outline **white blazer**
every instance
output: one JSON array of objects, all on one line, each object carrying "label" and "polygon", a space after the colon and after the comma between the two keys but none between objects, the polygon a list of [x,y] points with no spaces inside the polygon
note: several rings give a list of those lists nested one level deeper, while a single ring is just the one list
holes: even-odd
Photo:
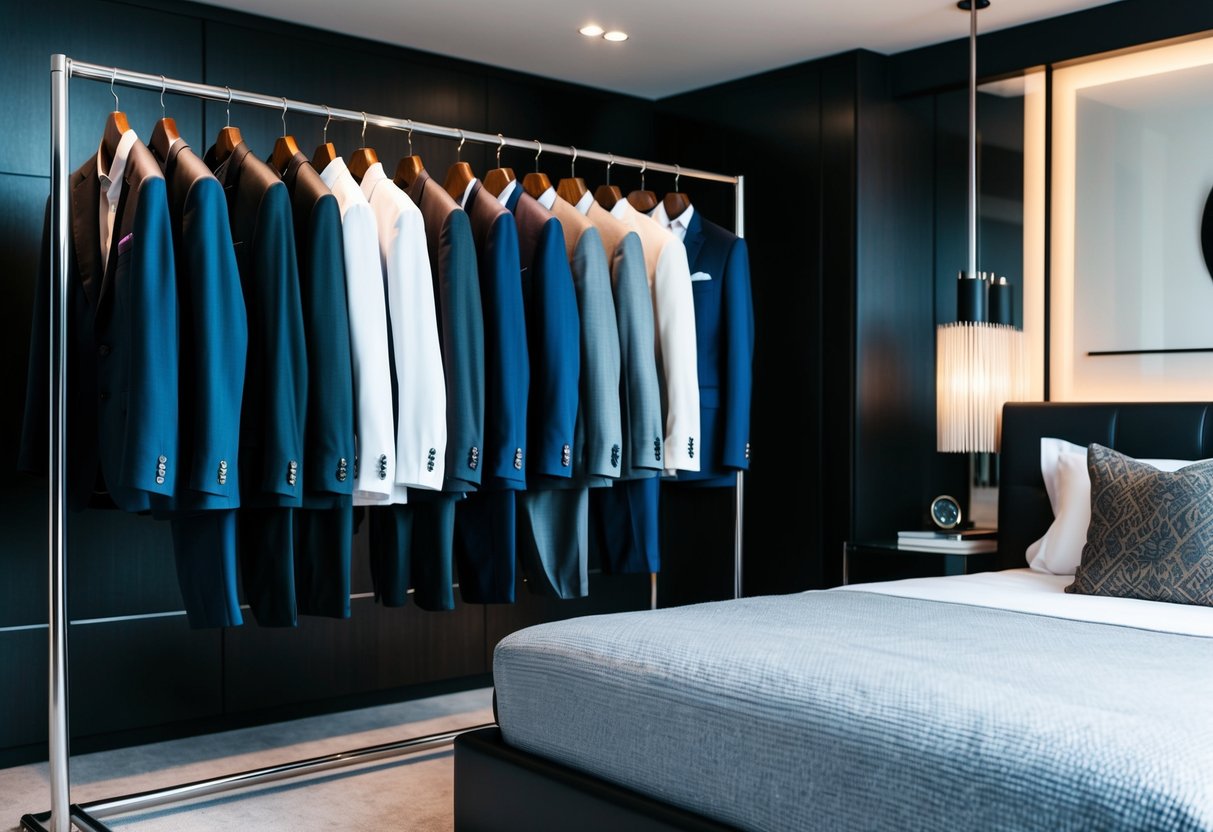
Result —
[{"label": "white blazer", "polygon": [[398,417],[396,439],[395,480],[400,491],[406,486],[439,491],[444,479],[447,430],[445,378],[438,334],[434,292],[423,217],[413,200],[388,178],[379,162],[368,169],[360,185],[377,218],[382,267],[384,271],[398,389]]},{"label": "white blazer", "polygon": [[[396,459],[386,319],[386,310],[378,248],[378,232],[374,213],[342,159],[336,158],[319,175],[337,199],[342,217],[343,244],[355,404],[355,427],[358,455],[355,467],[354,504],[359,505],[385,504],[391,500],[394,481],[392,476]],[[382,456],[388,460],[392,471],[381,479],[377,462]]]},{"label": "white blazer", "polygon": [[678,471],[699,471],[701,454],[699,393],[694,303],[689,266],[685,248],[673,233],[663,228],[653,219],[636,211],[624,198],[610,210],[613,215],[638,234],[644,251],[648,278],[652,294],[656,342],[655,347],[665,420],[664,461],[666,474]]}]

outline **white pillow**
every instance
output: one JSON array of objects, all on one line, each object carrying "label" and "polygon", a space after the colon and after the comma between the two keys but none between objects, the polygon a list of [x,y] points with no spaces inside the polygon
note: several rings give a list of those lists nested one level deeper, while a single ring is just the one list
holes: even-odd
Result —
[{"label": "white pillow", "polygon": [[[1028,547],[1025,558],[1034,571],[1058,575],[1073,575],[1080,562],[1090,520],[1090,485],[1086,451],[1083,447],[1056,438],[1041,438],[1042,474],[1055,518],[1047,533]],[[1191,460],[1144,459],[1140,461],[1164,471],[1175,471],[1195,462]]]}]

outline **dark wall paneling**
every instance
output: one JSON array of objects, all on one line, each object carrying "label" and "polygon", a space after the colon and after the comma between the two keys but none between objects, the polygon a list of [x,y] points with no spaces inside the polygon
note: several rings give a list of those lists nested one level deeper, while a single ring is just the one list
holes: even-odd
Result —
[{"label": "dark wall paneling", "polygon": [[[0,689],[0,749],[45,742],[47,731],[47,630],[42,628],[0,632],[0,654],[9,677]],[[7,762],[0,751],[0,764]]]},{"label": "dark wall paneling", "polygon": [[[745,592],[755,594],[810,588],[821,584],[821,382],[822,200],[820,63],[813,63],[664,100],[658,128],[660,157],[680,164],[746,175],[746,239],[749,247],[756,326],[756,342],[751,434],[753,457],[746,481]],[[712,493],[663,489],[663,572],[659,585],[663,602],[683,602],[728,597],[732,590],[733,521],[732,490]],[[732,228],[734,206],[732,187],[683,179],[681,185],[704,215]],[[669,179],[655,181],[659,195],[670,187]]]},{"label": "dark wall paneling", "polygon": [[385,608],[368,599],[354,599],[351,620],[303,617],[297,630],[249,626],[224,630],[224,691],[226,710],[235,713],[362,692],[487,673],[483,657],[484,607],[459,604],[453,612],[430,613],[412,605],[400,608]]}]

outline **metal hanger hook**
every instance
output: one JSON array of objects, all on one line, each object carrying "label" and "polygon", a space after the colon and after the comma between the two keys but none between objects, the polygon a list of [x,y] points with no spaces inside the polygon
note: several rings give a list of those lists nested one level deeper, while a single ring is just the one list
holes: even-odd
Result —
[{"label": "metal hanger hook", "polygon": [[647,169],[647,161],[642,160],[642,165],[640,173],[640,190],[645,190],[645,176]]},{"label": "metal hanger hook", "polygon": [[466,140],[465,135],[463,129],[458,131],[460,139],[459,143],[457,147],[457,161],[461,161],[461,152],[463,147]]},{"label": "metal hanger hook", "polygon": [[575,164],[578,156],[578,152],[576,148],[570,145],[571,152],[570,173],[570,178],[575,178]]},{"label": "metal hanger hook", "polygon": [[161,77],[162,83],[162,87],[160,95],[160,102],[162,110],[162,118],[166,117],[166,112],[164,98],[166,87],[166,78],[162,73]]},{"label": "metal hanger hook", "polygon": [[114,107],[115,111],[120,110],[119,102],[119,98],[114,88],[114,86],[116,79],[116,74],[117,70],[115,67],[112,72],[110,88],[111,95],[113,96],[115,103]]},{"label": "metal hanger hook", "polygon": [[413,120],[409,118],[408,123],[407,137],[408,149],[408,156],[414,156],[413,149],[412,139],[414,127],[413,126]]},{"label": "metal hanger hook", "polygon": [[497,167],[501,168],[501,152],[505,144],[505,140],[502,134],[498,132],[499,143],[496,152],[496,159]]},{"label": "metal hanger hook", "polygon": [[367,126],[367,115],[365,111],[362,111],[362,120],[361,143],[364,148],[366,145],[365,137]]},{"label": "metal hanger hook", "polygon": [[228,96],[226,106],[226,126],[230,128],[230,107],[232,100],[232,92],[230,86],[225,86]]},{"label": "metal hanger hook", "polygon": [[611,169],[615,163],[613,153],[609,154],[609,160],[607,164],[606,171],[606,183],[608,187],[610,184]]},{"label": "metal hanger hook", "polygon": [[325,108],[327,116],[322,132],[322,144],[327,144],[327,130],[332,118],[331,113],[331,108],[325,104]]},{"label": "metal hanger hook", "polygon": [[538,173],[539,171],[539,159],[542,154],[543,150],[543,146],[541,141],[537,139],[533,140],[537,146],[537,151],[535,157],[535,172]]},{"label": "metal hanger hook", "polygon": [[288,106],[286,97],[282,97],[283,107],[281,115],[282,127],[282,136],[285,137],[287,133],[285,119],[287,112]]},{"label": "metal hanger hook", "polygon": [[679,192],[680,170],[680,166],[676,164],[675,167],[676,168],[674,182],[674,192]]}]

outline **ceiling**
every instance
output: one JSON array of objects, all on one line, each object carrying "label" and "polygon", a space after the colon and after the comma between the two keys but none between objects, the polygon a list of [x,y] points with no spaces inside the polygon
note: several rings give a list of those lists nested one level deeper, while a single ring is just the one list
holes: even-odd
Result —
[{"label": "ceiling", "polygon": [[[752,0],[745,2],[662,0],[433,0],[405,4],[391,0],[209,0],[215,5],[381,41],[653,99],[858,47],[888,54],[968,35],[968,21],[951,0]],[[980,31],[990,31],[1105,4],[1107,0],[994,0],[992,7],[980,12]],[[590,22],[628,32],[631,38],[622,44],[579,35],[578,28]]]}]

